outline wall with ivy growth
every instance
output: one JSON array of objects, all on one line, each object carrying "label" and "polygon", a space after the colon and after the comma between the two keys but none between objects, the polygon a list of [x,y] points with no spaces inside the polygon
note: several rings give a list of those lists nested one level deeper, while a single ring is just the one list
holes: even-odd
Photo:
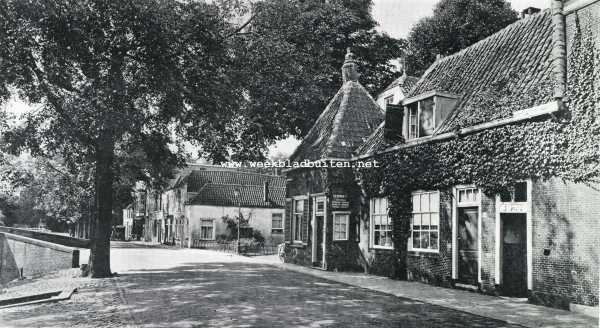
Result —
[{"label": "wall with ivy growth", "polygon": [[[362,169],[356,170],[367,197],[387,196],[390,201],[390,214],[394,219],[394,242],[401,264],[405,267],[409,262],[405,257],[412,206],[410,199],[411,192],[417,190],[448,190],[455,185],[474,184],[490,196],[508,190],[518,180],[529,179],[544,181],[555,178],[575,183],[600,183],[600,60],[599,21],[600,5],[596,4],[567,17],[568,33],[568,73],[567,96],[564,100],[565,110],[553,117],[546,117],[491,129],[441,142],[418,145],[375,157],[382,165],[382,170]],[[501,91],[510,91],[499,87],[497,92],[488,92],[475,106],[483,107],[503,103],[503,99],[509,97]]]}]

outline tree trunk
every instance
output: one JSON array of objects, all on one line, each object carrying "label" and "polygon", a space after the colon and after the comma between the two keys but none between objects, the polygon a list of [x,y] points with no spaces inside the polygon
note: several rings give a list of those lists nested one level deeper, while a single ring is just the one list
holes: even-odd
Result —
[{"label": "tree trunk", "polygon": [[109,133],[106,137],[100,138],[96,158],[95,186],[96,198],[96,214],[94,217],[94,227],[91,238],[91,248],[89,264],[91,276],[95,278],[111,277],[112,273],[110,267],[110,241],[112,217],[113,193],[113,184],[114,176],[112,167],[114,158],[114,142]]}]

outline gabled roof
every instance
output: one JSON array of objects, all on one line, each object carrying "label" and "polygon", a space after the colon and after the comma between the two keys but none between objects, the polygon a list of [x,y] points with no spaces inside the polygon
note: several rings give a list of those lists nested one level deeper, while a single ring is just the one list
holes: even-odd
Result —
[{"label": "gabled roof", "polygon": [[[451,93],[459,96],[458,103],[449,116],[436,131],[436,134],[448,132],[486,122],[509,117],[516,111],[547,103],[553,100],[552,59],[551,55],[553,26],[550,11],[546,11],[526,17],[510,25],[498,32],[454,54],[438,60],[427,70],[406,97],[412,98],[435,91]],[[359,157],[371,155],[385,147],[383,136],[383,125],[381,125],[356,152]]]},{"label": "gabled roof", "polygon": [[381,123],[384,117],[383,111],[360,83],[356,81],[347,81],[332,99],[290,158],[291,161],[301,161],[306,160],[313,161],[326,158],[339,159],[349,159],[356,148],[363,143],[367,136],[371,134],[377,125]]},{"label": "gabled roof", "polygon": [[391,83],[383,90],[384,92],[397,86],[400,85],[401,90],[404,95],[408,94],[416,84],[419,80],[419,78],[414,76],[402,75]]},{"label": "gabled roof", "polygon": [[409,94],[409,98],[433,91],[443,91],[461,96],[457,106],[438,131],[438,134],[501,118],[509,117],[514,111],[546,103],[553,100],[553,87],[551,51],[552,47],[552,32],[553,28],[550,11],[546,11],[523,18],[485,39],[452,55],[436,61],[426,72]]},{"label": "gabled roof", "polygon": [[[190,195],[190,205],[196,205],[232,206],[253,207],[276,208],[285,207],[285,177],[240,171],[224,170],[208,170],[193,170],[185,178],[185,183],[187,183],[187,190]],[[264,184],[268,183],[268,201],[264,200]],[[239,198],[235,196],[236,188],[240,193]]]}]

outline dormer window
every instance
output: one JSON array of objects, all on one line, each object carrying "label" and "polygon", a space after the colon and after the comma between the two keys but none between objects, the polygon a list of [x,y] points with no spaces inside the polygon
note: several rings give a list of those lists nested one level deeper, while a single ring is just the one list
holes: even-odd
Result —
[{"label": "dormer window", "polygon": [[429,93],[407,99],[403,103],[405,107],[405,111],[404,134],[405,139],[409,140],[433,135],[434,131],[439,127],[453,109],[457,102],[457,97],[448,93],[430,92]]}]

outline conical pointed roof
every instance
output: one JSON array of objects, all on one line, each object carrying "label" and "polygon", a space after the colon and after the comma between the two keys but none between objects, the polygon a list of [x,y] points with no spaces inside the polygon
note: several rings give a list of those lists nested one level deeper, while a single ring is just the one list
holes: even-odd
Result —
[{"label": "conical pointed roof", "polygon": [[290,156],[290,160],[299,162],[305,160],[314,161],[322,159],[350,159],[354,150],[362,144],[384,119],[384,112],[366,90],[358,81],[351,79],[346,81],[316,121],[294,153]]}]

